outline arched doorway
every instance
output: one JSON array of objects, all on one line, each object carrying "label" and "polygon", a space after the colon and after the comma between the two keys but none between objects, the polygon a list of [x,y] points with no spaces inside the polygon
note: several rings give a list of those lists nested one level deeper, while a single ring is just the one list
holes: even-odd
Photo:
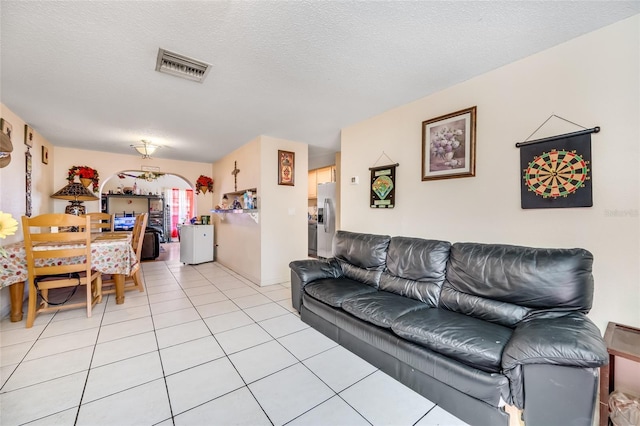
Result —
[{"label": "arched doorway", "polygon": [[148,227],[156,229],[161,235],[161,242],[179,241],[178,225],[188,221],[193,216],[196,209],[196,199],[193,195],[194,189],[190,182],[182,176],[170,173],[164,173],[135,170],[123,170],[104,179],[101,186],[101,210],[114,214],[118,223],[120,217],[134,216],[138,213],[149,213]]}]

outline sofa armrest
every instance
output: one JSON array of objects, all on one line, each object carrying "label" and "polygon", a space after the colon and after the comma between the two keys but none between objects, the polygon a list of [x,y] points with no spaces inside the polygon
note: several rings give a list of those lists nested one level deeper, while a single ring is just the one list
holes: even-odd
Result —
[{"label": "sofa armrest", "polygon": [[550,364],[588,368],[601,366],[608,363],[608,355],[606,346],[598,328],[585,315],[578,313],[571,313],[564,316],[552,318],[535,318],[524,321],[517,326],[510,340],[505,347],[502,358],[502,366],[504,370],[508,370],[519,364]]},{"label": "sofa armrest", "polygon": [[300,260],[290,262],[289,266],[291,269],[291,281],[292,303],[293,307],[299,312],[301,307],[303,290],[306,285],[316,280],[330,278],[337,278],[343,275],[342,271],[337,261],[332,258],[327,261],[315,260]]},{"label": "sofa armrest", "polygon": [[607,364],[609,359],[607,349],[598,329],[584,314],[574,312],[561,316],[539,316],[521,322],[514,331],[502,354],[502,370],[509,380],[514,404],[519,408],[524,408],[522,366],[530,364],[542,364],[583,368],[596,368]]}]

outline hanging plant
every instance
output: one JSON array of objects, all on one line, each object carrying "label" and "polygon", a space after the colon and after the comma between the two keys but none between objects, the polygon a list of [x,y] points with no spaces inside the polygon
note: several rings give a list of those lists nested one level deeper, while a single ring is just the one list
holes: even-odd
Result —
[{"label": "hanging plant", "polygon": [[196,194],[199,194],[201,191],[204,195],[207,191],[212,192],[213,192],[213,186],[214,182],[212,178],[208,177],[209,176],[200,175],[196,181]]},{"label": "hanging plant", "polygon": [[75,176],[77,176],[81,179],[87,179],[92,186],[93,192],[98,192],[99,188],[99,176],[98,171],[90,167],[86,166],[74,166],[69,169],[67,179],[70,183],[74,181]]}]

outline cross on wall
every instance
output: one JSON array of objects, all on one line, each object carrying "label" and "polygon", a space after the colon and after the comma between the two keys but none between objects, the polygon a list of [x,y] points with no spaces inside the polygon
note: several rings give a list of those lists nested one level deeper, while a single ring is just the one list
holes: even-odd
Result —
[{"label": "cross on wall", "polygon": [[234,174],[234,191],[238,192],[237,191],[237,176],[240,171],[241,170],[237,168],[237,161],[234,161],[234,169],[231,173],[233,176]]}]

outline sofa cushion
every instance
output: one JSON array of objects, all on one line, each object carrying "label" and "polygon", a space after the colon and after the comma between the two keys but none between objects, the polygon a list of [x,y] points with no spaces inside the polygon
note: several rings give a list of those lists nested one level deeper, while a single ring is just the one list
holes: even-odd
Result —
[{"label": "sofa cushion", "polygon": [[345,299],[342,304],[342,309],[363,320],[381,327],[390,328],[394,320],[400,316],[413,311],[421,309],[429,309],[428,305],[420,301],[383,291],[378,291],[377,293],[363,294]]},{"label": "sofa cushion", "polygon": [[305,293],[316,299],[334,307],[340,308],[344,300],[353,296],[377,292],[374,288],[363,283],[346,278],[331,278],[314,281],[303,288]]},{"label": "sofa cushion", "polygon": [[440,307],[504,325],[512,326],[536,311],[543,310],[589,312],[592,302],[593,286],[592,267],[593,257],[591,253],[583,249],[550,249],[492,244],[468,243],[457,243],[452,246],[447,269],[446,278],[440,298]]},{"label": "sofa cushion", "polygon": [[391,237],[384,235],[379,235],[355,233],[344,231],[337,231],[333,241],[334,249],[334,256],[338,261],[343,271],[345,277],[353,279],[375,287],[379,285],[380,276],[386,265],[386,261],[387,251]]},{"label": "sofa cushion", "polygon": [[461,314],[441,309],[425,309],[406,314],[395,320],[392,325],[392,330],[399,336],[486,372],[500,372],[502,353],[512,333],[512,329]]},{"label": "sofa cushion", "polygon": [[451,245],[449,242],[405,237],[393,237],[390,242],[387,257],[387,267],[380,278],[380,289],[391,292],[427,303],[431,306],[437,306],[441,287],[444,282],[447,262]]}]

